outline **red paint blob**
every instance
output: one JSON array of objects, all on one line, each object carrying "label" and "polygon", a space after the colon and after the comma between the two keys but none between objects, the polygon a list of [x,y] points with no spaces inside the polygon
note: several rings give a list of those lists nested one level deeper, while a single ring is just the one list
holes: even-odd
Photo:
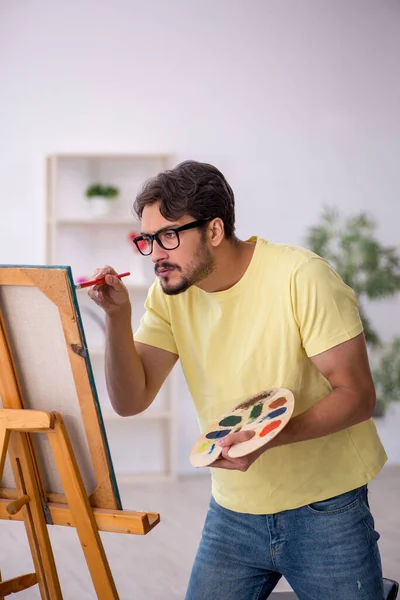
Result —
[{"label": "red paint blob", "polygon": [[274,421],[270,423],[265,427],[262,430],[259,435],[260,437],[264,437],[265,436],[277,428],[278,428],[282,421],[278,419],[279,420]]}]

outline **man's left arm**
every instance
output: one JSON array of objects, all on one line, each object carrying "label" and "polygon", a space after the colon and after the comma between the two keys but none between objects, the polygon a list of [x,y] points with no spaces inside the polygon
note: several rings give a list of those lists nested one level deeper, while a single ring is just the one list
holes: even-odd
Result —
[{"label": "man's left arm", "polygon": [[317,438],[329,435],[357,424],[372,417],[375,406],[376,396],[368,359],[364,334],[361,334],[328,350],[310,358],[318,370],[329,382],[332,388],[331,392],[306,411],[291,419],[286,426],[270,443],[251,454],[244,457],[233,459],[228,456],[229,446],[252,438],[254,433],[250,431],[245,431],[229,434],[218,442],[223,448],[222,456],[212,465],[213,467],[245,471],[264,452],[273,447]]},{"label": "man's left arm", "polygon": [[295,269],[291,275],[290,296],[293,318],[297,324],[302,346],[308,358],[330,384],[332,391],[307,410],[292,418],[278,435],[265,446],[233,465],[227,454],[230,445],[253,438],[254,432],[246,430],[228,435],[220,441],[223,448],[222,458],[216,461],[213,466],[232,469],[247,470],[248,466],[265,451],[275,446],[310,440],[332,434],[357,424],[372,417],[375,405],[375,391],[370,370],[364,334],[354,291],[347,286],[328,262],[315,255]]},{"label": "man's left arm", "polygon": [[370,418],[374,412],[376,398],[374,385],[370,370],[364,335],[363,333],[354,338],[311,358],[312,361],[321,374],[329,381],[333,391],[309,409],[291,420],[277,438],[275,445],[279,445],[307,440],[329,435],[359,423]]}]

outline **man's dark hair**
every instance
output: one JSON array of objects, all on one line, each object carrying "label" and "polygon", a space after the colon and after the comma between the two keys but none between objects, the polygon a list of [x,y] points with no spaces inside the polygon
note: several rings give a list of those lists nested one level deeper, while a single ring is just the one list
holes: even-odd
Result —
[{"label": "man's dark hair", "polygon": [[219,218],[223,221],[226,239],[235,239],[235,208],[234,193],[223,175],[217,168],[210,164],[193,161],[186,161],[179,164],[174,168],[160,173],[146,182],[136,198],[133,208],[138,218],[142,218],[143,209],[147,206],[159,201],[160,211],[163,217],[172,221],[180,218],[185,214],[192,216],[195,220]]}]

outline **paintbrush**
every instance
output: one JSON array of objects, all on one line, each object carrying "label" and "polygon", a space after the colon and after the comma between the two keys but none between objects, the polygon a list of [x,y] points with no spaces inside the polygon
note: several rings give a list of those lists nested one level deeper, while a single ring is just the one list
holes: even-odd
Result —
[{"label": "paintbrush", "polygon": [[[86,281],[75,285],[75,289],[81,289],[95,285],[105,283],[105,276],[104,277],[97,279],[89,281]],[[106,275],[112,275],[112,276],[120,278],[125,277],[130,275],[130,272],[126,272],[119,274],[107,273]]]}]

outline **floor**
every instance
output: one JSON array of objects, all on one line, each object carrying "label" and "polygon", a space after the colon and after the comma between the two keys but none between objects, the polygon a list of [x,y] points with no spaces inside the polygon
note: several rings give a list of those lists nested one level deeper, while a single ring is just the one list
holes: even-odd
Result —
[{"label": "floor", "polygon": [[[197,476],[186,478],[174,483],[158,482],[127,485],[119,483],[123,504],[126,509],[155,511],[161,514],[162,522],[147,536],[139,536],[102,533],[102,538],[121,600],[183,600],[192,563],[197,547],[209,499],[209,478]],[[381,534],[380,547],[386,577],[400,579],[400,467],[386,467],[370,485],[370,498],[377,528]],[[50,531],[61,584],[65,600],[92,600],[96,598],[83,555],[74,529],[51,526]],[[0,521],[0,568],[4,579],[31,572],[32,566],[23,524],[18,522]],[[39,600],[39,595],[36,587],[18,594],[18,600]],[[277,590],[289,590],[286,581],[281,581]]]}]

